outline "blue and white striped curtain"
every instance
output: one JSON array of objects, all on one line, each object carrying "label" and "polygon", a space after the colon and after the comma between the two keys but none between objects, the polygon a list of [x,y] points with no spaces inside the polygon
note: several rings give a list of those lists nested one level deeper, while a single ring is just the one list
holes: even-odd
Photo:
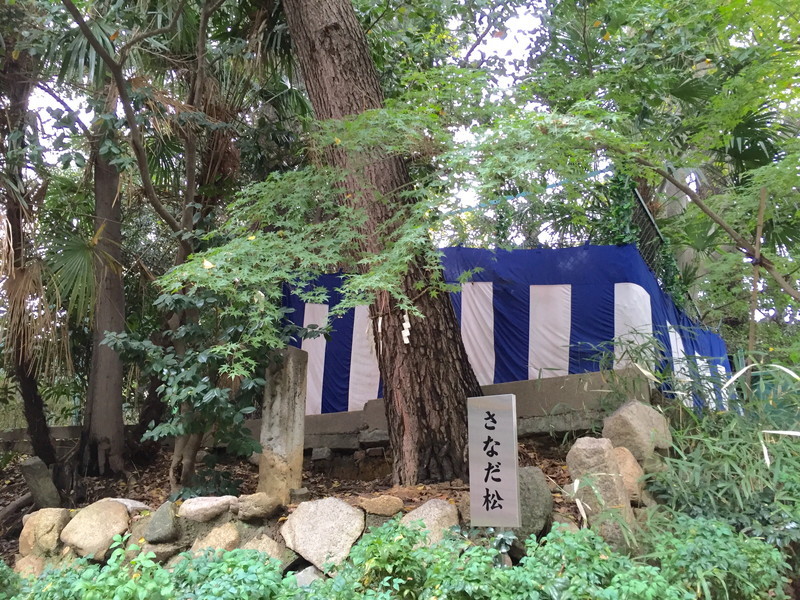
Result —
[{"label": "blue and white striped curtain", "polygon": [[[444,280],[454,284],[465,271],[478,270],[471,280],[451,296],[470,361],[481,385],[596,371],[600,368],[599,355],[603,350],[613,354],[614,369],[644,361],[652,368],[670,366],[678,383],[671,392],[688,405],[716,404],[721,409],[727,404],[716,385],[701,391],[693,382],[721,378],[731,371],[723,339],[691,321],[660,288],[635,246],[586,246],[574,248],[501,251],[461,248],[443,249]],[[360,410],[366,401],[382,396],[370,317],[366,306],[360,306],[333,321],[331,339],[321,337],[303,340],[300,345],[309,355],[307,414]],[[330,307],[338,303],[338,275],[323,276],[318,283],[331,291],[329,304],[304,304],[292,295],[287,296],[287,305],[295,310],[288,317],[301,326],[326,324]],[[650,348],[637,354],[630,351],[636,347]]]}]

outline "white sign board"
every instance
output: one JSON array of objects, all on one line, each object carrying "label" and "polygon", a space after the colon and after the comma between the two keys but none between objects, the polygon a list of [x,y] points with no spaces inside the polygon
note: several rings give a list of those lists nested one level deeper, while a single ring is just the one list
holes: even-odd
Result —
[{"label": "white sign board", "polygon": [[517,527],[521,525],[519,504],[516,399],[514,394],[468,398],[468,409],[470,489],[470,509],[472,526]]}]

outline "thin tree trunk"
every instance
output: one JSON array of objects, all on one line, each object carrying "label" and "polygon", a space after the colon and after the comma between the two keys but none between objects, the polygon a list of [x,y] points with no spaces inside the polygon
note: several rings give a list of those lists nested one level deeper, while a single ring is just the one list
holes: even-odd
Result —
[{"label": "thin tree trunk", "polygon": [[[466,448],[466,397],[482,393],[469,363],[453,309],[447,294],[432,295],[425,292],[431,277],[420,256],[411,256],[403,283],[404,292],[412,298],[425,319],[410,317],[411,330],[408,344],[403,339],[403,314],[386,293],[379,293],[371,307],[380,369],[384,384],[384,397],[394,457],[393,475],[396,483],[408,485],[424,480],[468,479]],[[349,0],[284,0],[287,21],[312,104],[318,119],[339,119],[383,106],[383,97],[364,35]],[[411,185],[404,161],[398,156],[377,156],[367,161],[339,150],[330,152],[327,158],[331,164],[346,171],[356,169],[350,165],[367,162],[367,166],[349,175],[345,183],[345,200],[366,214],[368,220],[363,228],[362,251],[373,256],[384,251],[383,241],[374,233],[407,208],[396,193]]]},{"label": "thin tree trunk", "polygon": [[83,468],[103,474],[118,474],[124,471],[123,451],[125,443],[123,417],[123,364],[117,352],[102,343],[107,332],[123,332],[125,328],[125,301],[121,270],[121,204],[119,196],[119,172],[97,151],[94,166],[96,251],[94,263],[96,296],[93,324],[93,350],[84,423],[85,446],[82,456]]},{"label": "thin tree trunk", "polygon": [[[23,158],[25,120],[28,113],[28,102],[35,80],[33,73],[33,60],[27,52],[22,52],[16,59],[10,51],[4,54],[2,73],[2,91],[8,99],[8,108],[0,116],[0,127],[5,138],[2,142],[6,180],[10,183],[3,189],[10,242],[11,254],[8,258],[11,268],[6,281],[7,294],[13,294],[13,287],[24,278],[26,243],[24,225],[23,197],[25,186],[23,175]],[[44,402],[38,390],[35,364],[30,356],[31,350],[28,346],[31,340],[26,336],[23,325],[14,330],[9,341],[13,372],[18,382],[25,416],[34,453],[48,465],[55,464],[57,457],[47,422]],[[27,320],[23,314],[13,320],[21,325]],[[16,303],[24,312],[27,302]],[[15,140],[11,134],[16,132],[23,134]],[[13,48],[12,40],[7,40],[7,47]]]}]

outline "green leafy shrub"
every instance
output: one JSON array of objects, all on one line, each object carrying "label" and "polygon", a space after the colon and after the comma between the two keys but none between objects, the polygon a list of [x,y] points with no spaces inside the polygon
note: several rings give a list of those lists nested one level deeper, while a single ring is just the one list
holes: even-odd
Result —
[{"label": "green leafy shrub", "polygon": [[229,552],[220,552],[208,551],[198,556],[179,562],[171,575],[175,599],[180,600],[210,599],[219,600],[269,600],[280,597],[282,590],[291,588],[291,581],[283,582],[280,563],[254,550],[237,549]]},{"label": "green leafy shrub", "polygon": [[789,570],[781,551],[761,540],[736,532],[728,525],[720,521],[701,518],[692,518],[679,513],[655,529],[650,540],[654,558],[660,561],[661,571],[666,578],[707,600],[730,599],[786,598],[783,588],[787,581],[783,575]]},{"label": "green leafy shrub", "polygon": [[8,566],[0,559],[0,600],[9,600],[17,594],[19,590],[21,581],[19,576]]}]

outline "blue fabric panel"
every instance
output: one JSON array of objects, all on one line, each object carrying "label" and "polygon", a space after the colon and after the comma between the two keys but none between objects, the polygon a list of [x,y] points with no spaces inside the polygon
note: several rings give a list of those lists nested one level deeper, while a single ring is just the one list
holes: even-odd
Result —
[{"label": "blue fabric panel", "polygon": [[600,370],[600,353],[613,352],[614,324],[614,285],[572,285],[572,323],[570,345],[570,375]]},{"label": "blue fabric panel", "polygon": [[495,364],[494,383],[524,380],[528,377],[529,320],[530,286],[515,282],[493,285]]},{"label": "blue fabric panel", "polygon": [[354,310],[350,309],[343,316],[335,318],[332,322],[332,331],[326,345],[325,356],[325,375],[323,381],[322,408],[323,413],[348,411],[349,377],[352,352],[352,340],[354,331]]}]

